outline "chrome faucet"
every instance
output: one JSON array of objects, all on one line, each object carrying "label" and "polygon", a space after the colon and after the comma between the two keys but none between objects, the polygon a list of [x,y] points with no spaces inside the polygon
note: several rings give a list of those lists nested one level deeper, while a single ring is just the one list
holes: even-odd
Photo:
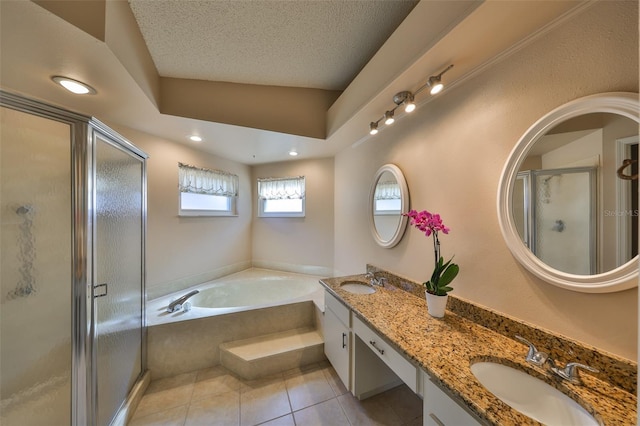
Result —
[{"label": "chrome faucet", "polygon": [[540,367],[544,365],[548,358],[548,353],[538,351],[534,345],[519,335],[515,335],[516,338],[529,346],[528,352],[526,356],[526,361],[530,363]]},{"label": "chrome faucet", "polygon": [[534,345],[519,335],[515,335],[516,338],[529,346],[528,352],[526,356],[526,361],[537,366],[542,367],[547,363],[549,364],[549,370],[556,375],[572,383],[581,384],[578,368],[581,368],[593,372],[599,372],[599,370],[584,364],[573,362],[567,363],[564,368],[558,367],[555,361],[551,358],[546,353],[538,351]]},{"label": "chrome faucet", "polygon": [[376,273],[370,271],[365,274],[365,277],[370,280],[370,284],[374,286],[379,286],[384,287],[387,281],[387,278],[382,276],[378,277]]},{"label": "chrome faucet", "polygon": [[599,372],[599,370],[589,366],[580,363],[574,362],[567,363],[564,368],[558,367],[553,360],[554,359],[549,359],[550,366],[550,370],[557,375],[562,378],[572,383],[580,383],[580,377],[578,371],[578,367],[592,372]]},{"label": "chrome faucet", "polygon": [[167,311],[169,313],[173,313],[178,311],[182,309],[186,301],[191,297],[199,293],[199,290],[195,289],[197,290],[193,290],[177,299],[168,304]]}]

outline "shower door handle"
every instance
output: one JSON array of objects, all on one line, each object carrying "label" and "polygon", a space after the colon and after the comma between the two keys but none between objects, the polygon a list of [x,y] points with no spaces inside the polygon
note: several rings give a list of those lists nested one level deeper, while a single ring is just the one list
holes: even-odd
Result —
[{"label": "shower door handle", "polygon": [[107,296],[108,292],[108,285],[107,283],[103,283],[101,284],[95,285],[93,288],[93,298],[97,298]]}]

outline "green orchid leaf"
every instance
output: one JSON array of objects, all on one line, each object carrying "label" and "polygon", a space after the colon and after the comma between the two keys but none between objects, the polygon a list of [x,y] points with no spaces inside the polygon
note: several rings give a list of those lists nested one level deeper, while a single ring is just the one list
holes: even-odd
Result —
[{"label": "green orchid leaf", "polygon": [[447,286],[447,285],[453,281],[458,274],[459,272],[459,266],[456,264],[450,264],[442,274],[438,283],[439,287]]}]

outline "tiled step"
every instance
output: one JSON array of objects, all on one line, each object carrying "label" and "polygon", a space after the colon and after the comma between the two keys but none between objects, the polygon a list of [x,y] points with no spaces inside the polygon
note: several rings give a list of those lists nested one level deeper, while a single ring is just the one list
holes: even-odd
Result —
[{"label": "tiled step", "polygon": [[324,352],[324,342],[321,334],[313,328],[300,328],[282,332],[241,340],[223,343],[220,346],[220,361],[223,366],[246,379],[255,379],[294,368],[316,363],[325,359]]}]

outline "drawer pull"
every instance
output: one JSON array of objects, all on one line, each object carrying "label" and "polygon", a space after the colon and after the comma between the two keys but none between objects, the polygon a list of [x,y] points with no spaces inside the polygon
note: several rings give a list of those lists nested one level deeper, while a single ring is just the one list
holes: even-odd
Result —
[{"label": "drawer pull", "polygon": [[347,345],[346,340],[347,335],[346,333],[342,333],[342,348],[346,348]]},{"label": "drawer pull", "polygon": [[376,342],[372,340],[369,341],[369,342],[382,356],[384,353],[384,349],[379,348],[376,346]]},{"label": "drawer pull", "polygon": [[430,413],[429,415],[434,421],[438,426],[445,426],[445,425],[434,413]]}]

